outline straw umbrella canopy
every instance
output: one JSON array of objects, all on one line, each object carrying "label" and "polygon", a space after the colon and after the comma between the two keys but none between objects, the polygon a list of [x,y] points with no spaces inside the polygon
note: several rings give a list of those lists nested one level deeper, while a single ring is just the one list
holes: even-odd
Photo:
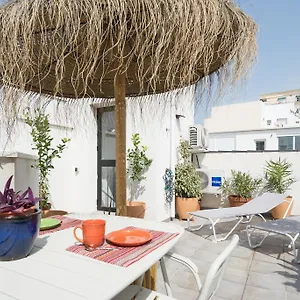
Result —
[{"label": "straw umbrella canopy", "polygon": [[15,97],[15,92],[20,91],[70,99],[89,98],[115,98],[116,120],[116,175],[117,214],[126,215],[126,121],[126,96],[139,96],[165,92],[184,87],[203,79],[207,84],[216,74],[222,87],[224,83],[231,84],[244,75],[252,64],[256,54],[256,27],[252,19],[246,15],[230,0],[75,0],[16,0],[8,2],[0,8],[0,82],[4,89],[2,104],[9,118],[21,99]]}]

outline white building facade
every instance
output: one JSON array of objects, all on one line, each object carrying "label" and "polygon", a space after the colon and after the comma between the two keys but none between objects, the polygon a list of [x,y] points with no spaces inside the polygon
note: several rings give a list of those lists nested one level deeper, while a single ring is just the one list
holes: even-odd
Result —
[{"label": "white building facade", "polygon": [[209,142],[208,149],[211,151],[245,151],[250,150],[254,151],[275,150],[283,151],[300,150],[300,120],[299,116],[300,100],[300,90],[288,91],[262,95],[259,101],[214,107],[212,109],[211,117],[204,120],[204,126],[207,130],[209,135]]},{"label": "white building facade", "polygon": [[[51,103],[47,106],[46,111],[50,116],[51,133],[54,139],[53,146],[58,144],[63,136],[71,139],[61,158],[53,161],[54,168],[49,179],[51,198],[54,208],[66,210],[70,212],[90,212],[101,209],[108,210],[115,207],[115,132],[114,105],[107,103],[104,107],[95,101],[89,101],[65,110],[62,102],[58,108],[55,102]],[[169,206],[165,200],[165,196],[163,176],[166,168],[174,169],[177,159],[177,147],[181,137],[188,139],[188,126],[194,122],[194,88],[192,87],[178,93],[148,97],[144,102],[137,98],[129,98],[127,102],[127,148],[131,147],[131,137],[133,133],[139,133],[142,140],[142,145],[148,146],[147,156],[154,160],[146,175],[147,179],[141,183],[141,188],[135,200],[146,202],[145,219],[161,221],[175,215],[174,205]],[[37,154],[32,148],[32,140],[29,126],[25,124],[24,114],[20,113],[15,130],[9,139],[3,123],[0,128],[0,156],[7,156],[13,153],[22,153],[22,156]],[[0,188],[4,188],[6,175],[1,177]],[[7,163],[0,157],[1,165],[4,169]],[[28,175],[25,171],[24,174],[17,174],[25,179]]]}]

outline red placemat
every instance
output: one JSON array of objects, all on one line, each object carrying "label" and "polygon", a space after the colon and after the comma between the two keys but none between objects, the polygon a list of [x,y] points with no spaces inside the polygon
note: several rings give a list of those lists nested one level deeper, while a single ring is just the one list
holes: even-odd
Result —
[{"label": "red placemat", "polygon": [[[105,262],[123,267],[127,267],[134,263],[172,239],[176,237],[178,233],[173,234],[165,232],[150,230],[145,230],[151,233],[152,237],[151,241],[143,245],[136,247],[120,247],[114,246],[105,242],[102,246],[95,250],[91,251],[87,251],[82,244],[76,244],[69,247],[65,250]],[[127,227],[126,229],[135,228],[133,227]],[[144,229],[138,228],[144,230]]]},{"label": "red placemat", "polygon": [[39,235],[42,235],[51,233],[63,230],[74,227],[80,225],[81,225],[82,221],[83,220],[71,218],[64,216],[53,216],[49,218],[51,218],[63,221],[62,222],[58,227],[51,229],[47,230],[39,231]]}]

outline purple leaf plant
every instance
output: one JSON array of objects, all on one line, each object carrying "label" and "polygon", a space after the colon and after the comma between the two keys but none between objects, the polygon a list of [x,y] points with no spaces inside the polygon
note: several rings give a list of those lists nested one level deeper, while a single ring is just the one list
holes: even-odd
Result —
[{"label": "purple leaf plant", "polygon": [[0,214],[3,213],[9,213],[9,212],[18,214],[18,212],[22,214],[24,210],[30,208],[40,201],[40,198],[35,198],[32,191],[30,187],[25,191],[21,194],[21,191],[15,192],[13,188],[10,187],[13,176],[13,174],[7,181],[5,185],[3,193],[1,191],[0,194]]}]

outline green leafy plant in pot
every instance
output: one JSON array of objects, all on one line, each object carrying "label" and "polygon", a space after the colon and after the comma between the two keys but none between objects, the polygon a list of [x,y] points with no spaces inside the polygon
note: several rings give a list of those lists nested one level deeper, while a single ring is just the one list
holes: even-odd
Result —
[{"label": "green leafy plant in pot", "polygon": [[29,254],[33,247],[39,231],[41,216],[41,210],[36,208],[35,206],[40,199],[33,196],[33,193],[30,187],[22,193],[20,192],[15,192],[13,188],[11,188],[11,184],[13,177],[12,175],[6,182],[3,192],[0,192],[0,261],[14,260],[24,258]]},{"label": "green leafy plant in pot", "polygon": [[261,187],[262,183],[262,178],[253,178],[249,173],[233,170],[231,170],[231,177],[224,179],[223,183],[220,188],[221,191],[224,196],[227,196],[231,207],[241,206],[251,200],[258,192]]},{"label": "green leafy plant in pot", "polygon": [[[284,194],[289,190],[291,185],[297,181],[293,175],[292,164],[287,161],[286,159],[282,160],[280,158],[277,160],[271,160],[267,161],[264,170],[264,190],[268,192]],[[270,211],[274,219],[279,219],[290,216],[293,205],[293,200],[292,196],[285,197],[285,201],[274,208]]]},{"label": "green leafy plant in pot", "polygon": [[51,131],[49,121],[49,115],[44,113],[41,109],[36,109],[33,115],[30,115],[28,111],[25,114],[25,120],[26,124],[30,126],[31,130],[31,135],[33,139],[33,143],[34,147],[32,149],[37,151],[38,157],[38,161],[33,167],[39,169],[39,195],[41,199],[39,205],[43,212],[43,217],[47,217],[54,214],[65,214],[68,212],[62,211],[50,211],[52,205],[50,199],[49,180],[49,176],[52,169],[54,169],[53,160],[57,158],[61,158],[61,155],[65,149],[67,144],[71,140],[67,138],[61,139],[61,143],[57,145],[53,148],[52,145],[53,138],[51,135]]},{"label": "green leafy plant in pot", "polygon": [[145,172],[148,170],[152,163],[152,159],[149,159],[146,154],[148,147],[141,144],[140,134],[136,133],[132,135],[131,140],[133,144],[133,147],[127,150],[127,160],[128,164],[127,171],[130,188],[130,199],[127,203],[127,215],[131,217],[144,218],[146,207],[145,203],[140,201],[134,201],[137,196],[143,192],[143,191],[140,185],[141,181],[146,180]]},{"label": "green leafy plant in pot", "polygon": [[200,177],[190,160],[189,145],[187,141],[181,139],[179,146],[179,153],[180,157],[179,162],[175,167],[175,193],[176,197],[175,201],[176,211],[180,220],[189,218],[188,213],[189,212],[200,210],[200,206],[199,202],[202,195],[201,192],[201,182]]}]

